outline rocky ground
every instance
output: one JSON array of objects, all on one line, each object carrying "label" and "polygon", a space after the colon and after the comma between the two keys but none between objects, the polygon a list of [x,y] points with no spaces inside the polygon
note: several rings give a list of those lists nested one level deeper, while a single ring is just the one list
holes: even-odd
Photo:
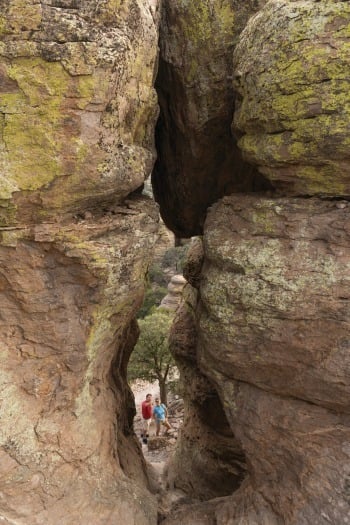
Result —
[{"label": "rocky ground", "polygon": [[150,478],[155,490],[158,494],[159,508],[159,522],[162,522],[172,510],[186,501],[186,497],[184,492],[173,487],[169,487],[166,480],[167,476],[167,469],[174,452],[179,430],[183,421],[183,400],[177,395],[170,394],[168,403],[169,421],[172,427],[167,436],[155,437],[155,424],[152,423],[147,444],[143,443],[141,437],[141,403],[145,398],[147,393],[152,393],[154,398],[159,392],[157,383],[152,384],[143,382],[138,382],[132,385],[137,413],[134,419],[134,429],[136,434],[139,438],[143,453],[148,465],[148,469]]}]

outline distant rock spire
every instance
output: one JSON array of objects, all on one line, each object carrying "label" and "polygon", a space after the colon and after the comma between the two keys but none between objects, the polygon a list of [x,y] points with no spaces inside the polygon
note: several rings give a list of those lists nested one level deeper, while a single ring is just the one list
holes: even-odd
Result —
[{"label": "distant rock spire", "polygon": [[160,306],[161,307],[171,311],[176,311],[179,306],[181,302],[183,289],[187,281],[182,275],[178,274],[172,277],[168,285],[168,292],[166,296],[162,300]]}]

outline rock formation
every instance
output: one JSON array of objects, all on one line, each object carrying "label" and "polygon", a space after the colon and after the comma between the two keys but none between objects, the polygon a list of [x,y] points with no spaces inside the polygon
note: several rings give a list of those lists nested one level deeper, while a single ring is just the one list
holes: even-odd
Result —
[{"label": "rock formation", "polygon": [[170,281],[168,285],[168,292],[166,296],[162,300],[160,306],[161,307],[171,311],[176,311],[180,305],[182,299],[182,295],[183,289],[186,283],[186,281],[182,275],[179,274],[172,276]]},{"label": "rock formation", "polygon": [[162,525],[337,525],[350,523],[349,316],[350,283],[349,278],[349,73],[350,4],[339,0],[163,0],[157,85],[162,113],[155,131],[158,109],[154,85],[157,71],[159,0],[0,0],[0,360],[0,519],[6,524],[28,525],[117,524],[156,525],[156,499],[150,494],[145,465],[132,426],[135,405],[126,381],[126,366],[139,332],[134,317],[143,299],[144,280],[157,240],[158,214],[155,204],[141,192],[155,161],[154,131],[159,155],[152,177],[163,220],[179,238],[204,234],[191,250],[186,269],[186,297],[172,332],[172,347],[183,376],[186,414],[173,464],[168,473],[169,485],[182,489],[195,503],[174,509]]},{"label": "rock formation", "polygon": [[160,40],[160,60],[157,84],[161,114],[157,127],[157,141],[158,159],[152,176],[155,196],[165,223],[180,238],[201,234],[207,207],[224,195],[237,191],[247,191],[266,187],[266,182],[253,166],[243,162],[234,137],[231,132],[231,124],[234,106],[234,93],[232,89],[232,52],[248,17],[264,4],[264,0],[249,0],[244,2],[228,0],[219,1],[207,0],[186,1],[176,0],[164,0]]},{"label": "rock formation", "polygon": [[216,385],[235,435],[241,443],[249,465],[249,478],[231,502],[221,507],[217,518],[219,523],[226,523],[230,519],[245,519],[249,524],[272,523],[304,524],[319,523],[342,523],[349,511],[347,488],[350,463],[348,444],[350,433],[347,398],[349,394],[349,359],[347,348],[349,329],[349,264],[347,260],[349,204],[315,199],[258,199],[254,197],[231,196],[224,199],[211,211],[206,224],[205,244],[206,266],[202,272],[200,305],[198,310],[199,328],[198,360],[201,369]]},{"label": "rock formation", "polygon": [[151,171],[155,156],[153,136],[157,112],[156,95],[153,87],[157,56],[158,0],[97,1],[63,0],[1,2],[0,31],[0,143],[1,307],[0,447],[1,461],[0,488],[0,514],[3,522],[30,525],[133,523],[148,525],[156,523],[156,505],[149,493],[140,450],[132,432],[133,400],[126,382],[127,360],[137,338],[137,327],[133,318],[142,301],[145,275],[157,236],[158,214],[152,201],[136,192]]},{"label": "rock formation", "polygon": [[259,171],[272,181],[273,186],[285,194],[342,196],[349,195],[349,151],[348,147],[350,108],[348,96],[349,48],[349,25],[350,7],[347,2],[311,1],[300,2],[288,1],[270,1],[251,22],[243,33],[235,52],[234,63],[234,87],[238,93],[234,121],[235,128],[243,135],[238,142],[246,160],[259,166]]},{"label": "rock formation", "polygon": [[[349,153],[345,145],[349,139],[348,77],[350,70],[348,49],[350,8],[347,2],[271,0],[251,18],[235,49],[232,76],[236,96],[233,126],[245,162],[256,166],[275,190],[264,193],[231,194],[210,208],[204,227],[203,251],[192,252],[185,277],[199,290],[188,292],[191,297],[173,329],[173,348],[184,378],[188,415],[180,440],[172,484],[199,498],[225,496],[229,487],[214,493],[205,471],[212,473],[212,461],[202,459],[211,446],[203,447],[207,433],[215,431],[217,423],[208,416],[201,421],[196,406],[208,411],[210,406],[205,396],[206,388],[216,395],[230,428],[229,442],[237,444],[235,452],[236,466],[241,452],[241,487],[229,496],[178,508],[163,524],[250,525],[284,525],[341,524],[350,521],[349,477],[350,473],[350,426],[348,402],[350,380],[349,341]],[[219,462],[216,475],[229,468],[227,447],[222,468]],[[177,184],[186,184],[186,174]],[[197,432],[199,445],[194,445]]]}]

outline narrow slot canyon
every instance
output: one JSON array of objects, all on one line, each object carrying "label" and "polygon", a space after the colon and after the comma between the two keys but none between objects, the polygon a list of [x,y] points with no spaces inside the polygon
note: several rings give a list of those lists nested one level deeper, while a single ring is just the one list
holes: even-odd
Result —
[{"label": "narrow slot canyon", "polygon": [[[350,525],[350,336],[350,171],[349,144],[350,3],[338,0],[29,0],[0,2],[0,523],[14,525]],[[149,297],[149,278],[168,230],[177,244],[186,243],[186,257],[180,267],[186,281],[170,327],[169,348],[180,374],[183,423],[160,481],[145,458],[134,416],[141,410],[127,380],[146,310],[161,300]]]}]

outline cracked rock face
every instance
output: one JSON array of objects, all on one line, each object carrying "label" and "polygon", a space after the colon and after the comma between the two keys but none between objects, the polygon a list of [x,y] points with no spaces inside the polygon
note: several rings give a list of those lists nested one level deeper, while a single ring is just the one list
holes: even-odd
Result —
[{"label": "cracked rock face", "polygon": [[[247,471],[242,484],[231,496],[179,508],[165,520],[166,525],[184,524],[227,525],[282,525],[341,524],[350,520],[350,450],[349,387],[350,383],[349,336],[349,155],[347,146],[349,139],[349,2],[271,0],[250,19],[234,51],[233,84],[237,93],[233,129],[246,162],[256,165],[277,191],[269,194],[249,193],[226,196],[209,209],[204,226],[202,254],[191,253],[186,275],[199,292],[191,307],[196,340],[183,329],[190,313],[189,308],[173,330],[173,349],[181,364],[185,358],[184,379],[196,390],[186,389],[188,410],[198,402],[195,377],[206,378],[220,400],[233,436],[244,454]],[[187,461],[186,468],[176,473],[174,484],[183,487],[192,482],[188,492],[201,497],[209,487],[198,467],[201,451],[200,446],[192,447],[192,457],[187,448],[193,420],[187,420],[178,445]],[[197,485],[191,474],[198,477],[198,492],[192,489]]]},{"label": "cracked rock face", "polygon": [[126,365],[138,334],[134,316],[142,301],[145,275],[157,236],[158,216],[153,201],[135,192],[151,171],[154,159],[153,134],[157,109],[153,82],[157,53],[157,2],[153,0],[108,1],[42,0],[0,2],[0,210],[0,337],[1,341],[0,512],[4,522],[31,525],[131,523],[148,525],[156,523],[156,503],[148,491],[144,465],[132,428],[134,403],[126,382]]}]

